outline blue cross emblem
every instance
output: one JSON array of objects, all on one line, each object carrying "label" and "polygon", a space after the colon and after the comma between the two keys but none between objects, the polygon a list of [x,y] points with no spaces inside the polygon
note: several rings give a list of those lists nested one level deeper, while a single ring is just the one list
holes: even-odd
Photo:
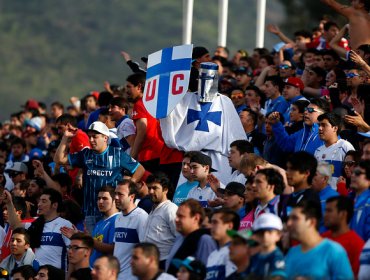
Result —
[{"label": "blue cross emblem", "polygon": [[166,117],[167,113],[170,81],[170,72],[177,71],[189,71],[191,63],[191,58],[175,59],[174,61],[172,58],[173,48],[164,48],[162,52],[161,62],[147,69],[146,79],[149,79],[155,76],[160,75],[159,79],[158,92],[158,98],[156,112],[156,117],[161,118]]},{"label": "blue cross emblem", "polygon": [[201,108],[201,111],[199,111],[191,109],[188,110],[187,119],[187,124],[189,124],[196,121],[199,121],[196,127],[195,126],[195,130],[209,132],[208,121],[212,122],[217,125],[221,127],[221,117],[222,113],[221,111],[209,112],[212,102],[208,102],[206,103],[202,103],[200,104]]}]

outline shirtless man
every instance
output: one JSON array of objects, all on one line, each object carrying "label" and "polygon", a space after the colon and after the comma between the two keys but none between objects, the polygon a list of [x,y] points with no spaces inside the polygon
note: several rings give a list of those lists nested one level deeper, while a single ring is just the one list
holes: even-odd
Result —
[{"label": "shirtless man", "polygon": [[370,17],[369,13],[370,5],[370,0],[351,0],[351,6],[343,5],[334,0],[320,0],[324,3],[329,6],[337,12],[344,16],[348,19],[349,23],[349,37],[350,45],[351,49],[355,50],[361,45],[366,44],[370,44]]}]

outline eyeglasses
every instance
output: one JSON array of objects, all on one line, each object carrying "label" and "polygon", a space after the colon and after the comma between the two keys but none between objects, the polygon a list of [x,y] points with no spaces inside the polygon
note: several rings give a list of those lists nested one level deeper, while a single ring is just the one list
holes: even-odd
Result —
[{"label": "eyeglasses", "polygon": [[320,113],[324,113],[322,111],[315,109],[311,107],[306,107],[305,110],[306,111],[309,113],[317,112]]},{"label": "eyeglasses", "polygon": [[76,251],[80,249],[88,249],[88,247],[85,247],[75,246],[70,245],[68,246],[67,247],[68,250]]},{"label": "eyeglasses", "polygon": [[343,162],[343,167],[347,166],[351,167],[355,166],[356,162],[354,161],[347,161]]},{"label": "eyeglasses", "polygon": [[8,172],[9,177],[12,178],[13,178],[21,174],[21,172]]},{"label": "eyeglasses", "polygon": [[279,69],[285,69],[283,70],[289,69],[292,67],[286,64],[281,64],[280,66],[279,64]]},{"label": "eyeglasses", "polygon": [[365,174],[367,173],[365,172],[364,172],[359,169],[355,169],[354,171],[353,169],[353,173],[355,176],[359,176]]},{"label": "eyeglasses", "polygon": [[349,72],[351,73],[347,73],[346,76],[348,78],[352,78],[360,76],[358,75],[360,74]]}]

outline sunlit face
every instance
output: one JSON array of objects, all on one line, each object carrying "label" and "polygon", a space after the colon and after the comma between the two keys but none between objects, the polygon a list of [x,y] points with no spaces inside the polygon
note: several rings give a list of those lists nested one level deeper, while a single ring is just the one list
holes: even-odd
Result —
[{"label": "sunlit face", "polygon": [[277,230],[261,230],[263,231],[258,231],[255,235],[256,241],[260,244],[262,248],[266,248],[267,249],[274,245],[279,241],[281,237],[281,233]]},{"label": "sunlit face", "polygon": [[362,155],[361,159],[364,160],[370,160],[370,143],[366,144],[363,147],[362,151]]},{"label": "sunlit face", "polygon": [[330,140],[331,139],[336,136],[337,136],[337,132],[338,128],[339,127],[331,125],[327,119],[325,119],[319,122],[319,136],[321,140],[326,141]]},{"label": "sunlit face", "polygon": [[54,213],[57,207],[57,203],[52,204],[50,200],[50,196],[46,194],[42,194],[38,203],[38,215],[43,215],[46,217],[50,215],[50,213]]},{"label": "sunlit face", "polygon": [[126,87],[126,92],[128,96],[128,100],[131,102],[134,102],[143,95],[142,94],[141,84],[139,84],[136,86],[130,82],[127,82]]},{"label": "sunlit face", "polygon": [[239,165],[243,154],[238,150],[236,146],[232,146],[229,151],[229,154],[228,159],[230,167],[237,169],[239,168]]},{"label": "sunlit face", "polygon": [[249,89],[247,90],[246,91],[246,96],[245,94],[246,103],[249,107],[253,107],[255,104],[259,104],[260,103],[260,99],[259,95],[253,90]]},{"label": "sunlit face", "polygon": [[264,91],[266,95],[267,98],[274,98],[276,95],[278,91],[278,87],[274,85],[271,81],[267,81],[263,84],[265,85],[265,89]]},{"label": "sunlit face", "polygon": [[219,241],[224,239],[227,235],[226,231],[232,229],[232,223],[224,223],[222,220],[222,215],[224,214],[218,213],[211,216],[211,234],[214,240]]},{"label": "sunlit face", "polygon": [[97,202],[98,208],[101,213],[105,213],[109,211],[113,208],[115,207],[115,201],[111,196],[109,192],[99,192]]},{"label": "sunlit face", "polygon": [[244,91],[238,90],[233,90],[231,93],[230,97],[234,105],[235,106],[239,106],[244,104],[245,102],[245,96],[243,92]]},{"label": "sunlit face", "polygon": [[91,147],[91,149],[97,152],[101,152],[105,150],[107,146],[108,138],[108,136],[98,133],[94,131],[88,131],[88,136]]},{"label": "sunlit face", "polygon": [[95,98],[92,96],[90,96],[86,98],[86,108],[88,112],[92,112],[92,111],[96,110],[97,106],[97,102]]},{"label": "sunlit face", "polygon": [[334,71],[332,70],[328,72],[326,76],[326,87],[330,87],[329,86],[334,84],[336,81],[336,75]]},{"label": "sunlit face", "polygon": [[260,173],[255,175],[252,186],[252,188],[254,195],[257,199],[264,200],[269,197],[270,197],[274,190],[274,186],[269,184],[265,175]]},{"label": "sunlit face", "polygon": [[176,231],[185,236],[194,230],[194,225],[197,225],[199,222],[199,216],[197,215],[191,216],[191,211],[189,207],[185,205],[181,205],[183,206],[179,206],[176,215],[175,224],[176,222]]},{"label": "sunlit face", "polygon": [[91,271],[91,275],[93,280],[101,280],[112,279],[116,279],[116,277],[114,277],[117,273],[112,269],[110,267],[107,257],[100,257],[102,258],[98,258],[94,263],[93,267]]},{"label": "sunlit face", "polygon": [[148,184],[149,195],[151,199],[154,204],[159,204],[167,199],[167,197],[168,189],[164,188],[163,187],[160,183],[154,182],[150,184]]},{"label": "sunlit face", "polygon": [[132,194],[130,195],[129,189],[129,185],[127,184],[123,184],[125,185],[118,185],[115,190],[115,201],[117,208],[118,208],[123,211],[126,211],[129,207],[134,198],[134,195]]},{"label": "sunlit face", "polygon": [[182,175],[188,180],[193,178],[191,178],[190,165],[190,158],[188,157],[184,157],[182,163]]},{"label": "sunlit face", "polygon": [[237,73],[235,77],[237,84],[239,87],[243,87],[248,86],[252,78],[250,77],[246,74],[242,73]]},{"label": "sunlit face", "polygon": [[80,240],[71,240],[70,246],[68,250],[68,259],[70,263],[76,265],[80,264],[85,260],[83,259],[89,258],[91,250]]},{"label": "sunlit face", "polygon": [[292,238],[298,240],[300,242],[302,237],[309,228],[312,227],[312,219],[307,219],[305,215],[302,213],[302,209],[297,207],[293,208],[291,213],[289,216],[287,224],[287,228]]},{"label": "sunlit face", "polygon": [[309,126],[312,126],[313,124],[318,122],[317,117],[318,119],[318,116],[324,113],[317,105],[311,103],[311,104],[308,105],[304,113],[304,123]]},{"label": "sunlit face", "polygon": [[208,177],[209,171],[209,166],[207,165],[202,165],[198,163],[192,162],[190,164],[190,171],[192,175],[192,178],[197,181],[201,181]]},{"label": "sunlit face", "polygon": [[283,89],[282,95],[286,100],[290,100],[300,95],[300,89],[292,85],[288,84],[286,84]]}]

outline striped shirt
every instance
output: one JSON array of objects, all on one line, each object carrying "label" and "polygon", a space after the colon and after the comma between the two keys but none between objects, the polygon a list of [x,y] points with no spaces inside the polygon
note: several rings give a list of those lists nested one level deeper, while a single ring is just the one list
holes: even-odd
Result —
[{"label": "striped shirt", "polygon": [[71,166],[76,167],[83,168],[83,176],[84,204],[83,209],[86,216],[99,216],[100,214],[96,204],[98,191],[101,187],[108,185],[116,187],[117,183],[123,179],[123,171],[127,170],[132,173],[134,173],[140,164],[137,162],[128,155],[119,147],[108,146],[106,150],[100,154],[90,149],[85,149],[77,153],[67,155]]}]

